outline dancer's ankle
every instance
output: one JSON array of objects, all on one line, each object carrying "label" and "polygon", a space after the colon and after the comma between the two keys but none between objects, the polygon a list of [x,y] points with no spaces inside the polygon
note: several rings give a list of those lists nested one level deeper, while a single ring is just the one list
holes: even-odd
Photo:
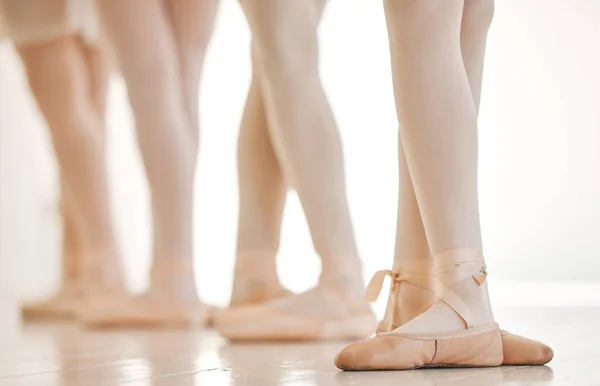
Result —
[{"label": "dancer's ankle", "polygon": [[[487,284],[487,271],[482,251],[478,249],[450,249],[437,254],[434,258],[435,272],[438,280],[444,282],[448,280],[453,281],[453,277],[461,274],[457,266],[468,264],[469,269],[474,270],[470,279],[467,274],[467,279],[459,281],[452,286],[452,290],[467,304],[471,311],[473,325],[479,325],[493,322],[494,318],[491,307]],[[480,266],[478,270],[478,263]]]},{"label": "dancer's ankle", "polygon": [[199,302],[197,291],[192,259],[168,258],[156,258],[153,262],[151,272],[150,287],[148,293],[152,296],[158,296],[170,299],[174,301],[193,302]]},{"label": "dancer's ankle", "polygon": [[365,286],[362,273],[362,265],[357,256],[350,256],[346,258],[322,258],[322,269],[319,281],[319,285],[332,288],[347,296],[358,299],[363,298]]},{"label": "dancer's ankle", "polygon": [[278,282],[276,263],[276,259],[277,251],[238,251],[236,255],[235,270],[235,279],[248,279],[257,280],[265,282]]}]

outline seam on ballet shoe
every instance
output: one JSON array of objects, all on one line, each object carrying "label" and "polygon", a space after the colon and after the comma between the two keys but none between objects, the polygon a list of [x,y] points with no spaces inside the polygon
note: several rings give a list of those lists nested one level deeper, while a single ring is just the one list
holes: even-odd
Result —
[{"label": "seam on ballet shoe", "polygon": [[428,365],[432,364],[435,360],[438,353],[439,347],[439,340],[435,340],[434,344],[434,348],[432,357],[431,359],[427,365]]}]

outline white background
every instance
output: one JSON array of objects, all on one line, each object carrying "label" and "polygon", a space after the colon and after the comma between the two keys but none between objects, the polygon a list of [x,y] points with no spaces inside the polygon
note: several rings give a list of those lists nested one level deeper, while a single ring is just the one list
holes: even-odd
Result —
[{"label": "white background", "polygon": [[[483,235],[494,296],[512,304],[527,301],[554,303],[584,296],[593,302],[600,302],[598,294],[600,263],[600,30],[600,2],[593,0],[499,0],[489,40],[480,121],[480,191]],[[346,157],[350,203],[366,275],[391,266],[396,209],[396,120],[392,94],[386,31],[381,2],[370,0],[334,0],[328,8],[321,28],[322,76],[342,133]],[[26,87],[22,70],[11,46],[6,42],[0,43],[0,292],[13,299],[32,298],[56,286],[59,269],[60,228],[56,210],[57,192],[56,167],[47,132]],[[250,75],[247,26],[237,1],[223,0],[207,61],[202,88],[202,148],[197,180],[196,237],[196,266],[201,294],[207,300],[224,304],[230,292],[236,224],[237,199],[235,148],[238,127]],[[121,242],[133,290],[139,290],[146,284],[150,237],[147,187],[135,141],[125,91],[120,80],[115,78],[110,97],[108,159]],[[316,281],[320,264],[312,248],[301,209],[294,195],[286,210],[279,269],[283,282],[295,290],[305,289]]]}]

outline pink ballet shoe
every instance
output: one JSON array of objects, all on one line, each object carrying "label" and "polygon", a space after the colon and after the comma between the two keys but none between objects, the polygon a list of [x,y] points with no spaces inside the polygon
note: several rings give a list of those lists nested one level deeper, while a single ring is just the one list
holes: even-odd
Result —
[{"label": "pink ballet shoe", "polygon": [[81,294],[73,288],[65,288],[53,296],[42,300],[23,304],[21,307],[21,318],[26,321],[41,320],[45,320],[66,321],[75,319],[77,306],[81,298]]},{"label": "pink ballet shoe", "polygon": [[[402,272],[378,271],[373,277],[367,288],[365,300],[371,302],[376,301],[381,291],[385,276],[392,278],[387,308],[383,319],[379,324],[376,333],[389,332],[399,327],[431,307],[435,301],[434,284],[434,277],[430,274],[425,274],[403,270]],[[543,343],[503,331],[501,331],[503,351],[504,355],[503,365],[542,365],[551,361],[553,357],[553,352],[551,348]],[[412,285],[409,294],[402,296],[400,286],[408,285]]]},{"label": "pink ballet shoe", "polygon": [[[474,254],[468,261],[455,261],[462,254],[448,254],[443,271],[439,273],[437,278],[435,296],[453,310],[464,321],[465,329],[439,334],[416,334],[403,332],[400,327],[391,331],[378,333],[374,338],[351,344],[339,352],[334,361],[335,365],[342,370],[400,370],[435,367],[477,367],[500,366],[503,361],[503,351],[501,331],[496,323],[488,323],[474,326],[472,313],[467,304],[452,288],[472,280],[478,285],[482,285],[486,279],[487,273],[482,258]],[[373,291],[373,280],[366,295],[371,299],[377,291]],[[406,280],[414,280],[413,275],[395,275]],[[375,283],[381,282],[380,275],[375,278]]]},{"label": "pink ballet shoe", "polygon": [[504,348],[504,356],[503,365],[544,365],[550,362],[553,358],[553,350],[548,346],[541,342],[515,335],[503,330],[502,332],[502,340]]},{"label": "pink ballet shoe", "polygon": [[197,296],[193,275],[192,261],[180,261],[176,259],[162,259],[154,262],[151,274],[151,282],[149,291],[145,294],[117,299],[108,299],[94,307],[88,307],[78,311],[78,320],[87,328],[186,328],[205,325],[208,319],[208,313],[207,306],[200,302]]},{"label": "pink ballet shoe", "polygon": [[359,339],[368,336],[376,325],[376,321],[370,307],[355,303],[351,298],[336,290],[321,284],[311,290],[301,294],[294,294],[274,299],[262,304],[242,306],[225,310],[216,317],[215,326],[224,337],[234,341],[306,341],[329,340],[346,340]]}]

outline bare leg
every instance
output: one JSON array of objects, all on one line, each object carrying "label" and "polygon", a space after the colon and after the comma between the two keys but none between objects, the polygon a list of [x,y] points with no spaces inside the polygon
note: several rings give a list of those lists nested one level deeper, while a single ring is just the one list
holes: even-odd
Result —
[{"label": "bare leg", "polygon": [[286,197],[286,187],[284,178],[271,141],[259,79],[258,64],[253,56],[253,73],[239,133],[238,147],[239,215],[235,274],[231,305],[259,302],[285,293],[278,280],[276,269],[276,257],[279,246],[283,211]]},{"label": "bare leg", "polygon": [[266,105],[269,128],[278,158],[284,167],[291,183],[298,193],[307,217],[314,245],[322,260],[322,281],[341,282],[351,291],[359,291],[362,286],[361,270],[346,198],[342,149],[335,121],[319,78],[317,28],[324,5],[324,1],[300,2],[289,0],[281,1],[243,0],[242,3],[252,31],[258,60],[261,68],[261,87]]},{"label": "bare leg", "polygon": [[[135,115],[139,143],[150,185],[154,226],[153,274],[149,293],[144,298],[134,299],[133,304],[123,305],[109,316],[95,315],[86,320],[93,325],[152,325],[202,323],[205,317],[204,308],[198,300],[193,272],[193,187],[197,150],[197,133],[189,113],[192,103],[186,103],[186,93],[183,83],[182,64],[170,14],[160,0],[135,0],[124,2],[117,0],[107,0],[99,3],[100,13],[116,51],[128,89],[130,101]],[[203,56],[205,47],[188,51]]]},{"label": "bare leg", "polygon": [[[90,97],[91,84],[84,53],[75,37],[69,36],[42,43],[23,46],[18,49],[25,66],[30,85],[40,108],[48,123],[61,170],[61,187],[66,195],[65,205],[66,217],[65,247],[72,246],[72,241],[81,246],[81,252],[84,257],[80,272],[86,282],[86,291],[99,294],[108,288],[120,288],[122,284],[119,270],[114,268],[119,264],[117,243],[115,237],[109,201],[102,132],[102,121],[94,107],[94,103]],[[73,223],[80,232],[80,236],[74,236]]]}]

